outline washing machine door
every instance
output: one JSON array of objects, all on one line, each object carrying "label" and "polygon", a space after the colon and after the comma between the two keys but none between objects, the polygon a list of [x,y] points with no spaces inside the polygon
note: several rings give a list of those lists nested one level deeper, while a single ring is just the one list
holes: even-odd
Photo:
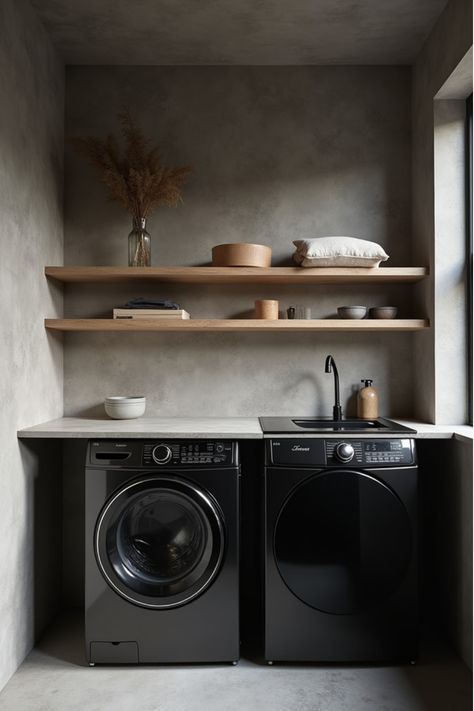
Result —
[{"label": "washing machine door", "polygon": [[306,604],[323,612],[342,615],[362,612],[382,603],[399,587],[405,578],[412,555],[412,532],[409,516],[403,504],[394,491],[381,481],[367,473],[347,470],[330,470],[314,475],[297,486],[286,499],[279,513],[274,531],[274,556],[280,575],[290,591]]},{"label": "washing machine door", "polygon": [[162,609],[175,607],[186,604],[202,593],[211,585],[219,570],[224,554],[224,525],[222,513],[214,499],[206,492],[193,483],[177,477],[148,475],[134,480],[116,492],[104,506],[95,528],[95,553],[100,570],[111,587],[128,601],[144,607]]}]

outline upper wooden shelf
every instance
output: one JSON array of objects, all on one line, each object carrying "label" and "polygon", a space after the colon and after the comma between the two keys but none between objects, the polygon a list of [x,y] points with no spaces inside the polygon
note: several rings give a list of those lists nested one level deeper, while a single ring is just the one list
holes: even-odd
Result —
[{"label": "upper wooden shelf", "polygon": [[429,271],[424,267],[330,268],[272,267],[268,268],[246,267],[227,267],[193,266],[181,267],[177,266],[159,267],[46,266],[45,271],[46,276],[59,282],[70,283],[114,283],[155,281],[165,283],[251,284],[336,284],[406,282],[417,282],[424,278]]},{"label": "upper wooden shelf", "polygon": [[165,320],[151,319],[96,319],[45,319],[45,327],[50,330],[63,331],[96,331],[143,332],[149,331],[186,332],[212,331],[241,332],[311,332],[316,331],[397,332],[426,330],[429,326],[429,321],[424,319],[360,320],[327,319],[301,320],[269,320],[247,319],[195,319],[183,320],[169,318]]}]

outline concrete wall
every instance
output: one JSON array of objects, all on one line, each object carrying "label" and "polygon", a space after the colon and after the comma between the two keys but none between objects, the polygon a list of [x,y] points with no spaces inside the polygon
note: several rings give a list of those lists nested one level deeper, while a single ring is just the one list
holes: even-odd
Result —
[{"label": "concrete wall", "polygon": [[45,262],[61,264],[62,255],[63,69],[46,35],[27,2],[20,0],[3,0],[0,4],[0,245],[1,252],[0,315],[2,334],[0,341],[0,467],[2,482],[0,503],[0,689],[32,646],[35,634],[45,622],[58,591],[55,558],[59,545],[56,537],[49,538],[49,533],[59,525],[59,508],[54,506],[58,491],[55,476],[60,464],[40,449],[18,445],[16,429],[62,415],[62,350],[59,342],[46,336],[43,325],[43,315],[61,315],[61,297],[50,290],[42,272]]},{"label": "concrete wall", "polygon": [[[134,111],[147,135],[161,143],[171,164],[190,164],[195,171],[184,191],[184,203],[175,210],[159,209],[148,225],[153,238],[152,261],[157,265],[209,263],[212,246],[223,242],[248,241],[272,245],[275,265],[289,263],[293,239],[328,234],[348,234],[381,242],[391,256],[390,266],[412,264],[411,218],[410,71],[409,67],[74,67],[67,70],[66,129],[68,135],[105,135],[116,126],[115,114],[123,104]],[[379,389],[382,414],[412,414],[412,335],[310,335],[134,334],[78,334],[65,339],[65,414],[99,413],[102,397],[115,393],[145,393],[149,399],[148,415],[245,415],[293,413],[329,413],[333,395],[332,379],[323,372],[325,354],[332,352],[341,368],[343,405],[354,408],[353,392],[364,376],[374,378]],[[351,303],[400,305],[400,315],[412,316],[410,287],[377,288],[321,287],[306,291],[295,288],[176,287],[140,289],[92,287],[67,289],[65,308],[69,316],[110,314],[112,307],[141,294],[175,298],[195,317],[248,315],[256,298],[279,298],[283,308],[299,302],[310,306],[318,319],[334,313],[337,306]],[[129,218],[120,207],[108,201],[92,169],[68,148],[66,155],[65,264],[126,264]]]},{"label": "concrete wall", "polygon": [[[433,318],[435,309],[436,267],[444,266],[436,263],[434,165],[434,100],[437,93],[468,51],[472,44],[472,0],[451,0],[440,17],[413,68],[413,236],[415,261],[430,266],[431,276],[428,282],[419,288],[418,297],[419,308]],[[449,402],[445,396],[437,401],[437,395],[446,384],[444,378],[453,366],[449,359],[449,350],[443,346],[449,339],[445,340],[443,330],[435,325],[433,329],[415,337],[415,350],[416,414],[419,419],[431,422],[461,422],[459,388],[451,390],[453,396]],[[446,308],[445,321],[449,319],[449,310],[456,305],[457,294],[452,297],[449,290],[444,293],[444,299],[436,301],[437,316],[441,315],[440,310]],[[459,356],[462,352],[459,342],[458,347]]]}]

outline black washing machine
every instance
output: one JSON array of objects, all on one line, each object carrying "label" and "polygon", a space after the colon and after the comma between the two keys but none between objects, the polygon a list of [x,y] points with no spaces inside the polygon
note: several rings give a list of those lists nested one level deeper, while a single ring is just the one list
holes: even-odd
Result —
[{"label": "black washing machine", "polygon": [[417,582],[417,470],[414,440],[397,438],[357,439],[282,438],[266,440],[265,493],[264,612],[264,656],[267,661],[356,662],[413,661],[417,654],[418,603]]},{"label": "black washing machine", "polygon": [[85,626],[88,663],[143,663],[236,662],[239,657],[239,490],[240,472],[237,444],[233,442],[202,440],[128,440],[110,441],[89,441],[86,466]]}]

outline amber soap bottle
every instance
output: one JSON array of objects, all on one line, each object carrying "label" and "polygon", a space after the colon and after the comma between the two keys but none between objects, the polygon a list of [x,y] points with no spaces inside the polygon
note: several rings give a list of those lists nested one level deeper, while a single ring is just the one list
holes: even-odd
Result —
[{"label": "amber soap bottle", "polygon": [[378,394],[376,389],[372,385],[372,380],[368,379],[364,379],[360,381],[364,383],[364,387],[359,390],[357,401],[357,413],[358,417],[366,419],[374,419],[378,417]]}]

